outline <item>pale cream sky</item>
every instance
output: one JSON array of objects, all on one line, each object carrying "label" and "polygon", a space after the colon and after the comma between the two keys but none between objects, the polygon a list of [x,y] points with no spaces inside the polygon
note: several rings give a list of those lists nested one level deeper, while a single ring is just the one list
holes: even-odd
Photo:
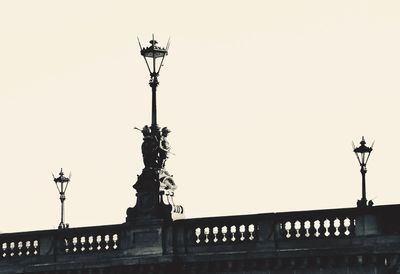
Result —
[{"label": "pale cream sky", "polygon": [[0,112],[1,126],[0,159],[1,167],[0,232],[56,228],[59,221],[59,199],[51,175],[62,167],[73,174],[66,201],[67,221],[73,227],[124,222],[126,208],[135,205],[135,193],[132,186],[143,167],[140,150],[141,135],[133,129],[150,123],[150,91],[148,74],[136,41],[138,35],[146,45],[154,32],[161,45],[171,37],[170,53],[161,72],[158,99],[160,124],[171,128],[170,142],[176,155],[167,162],[167,168],[177,182],[176,201],[184,206],[187,217],[210,216],[355,206],[361,194],[361,177],[350,144],[365,135],[367,142],[376,141],[367,175],[367,198],[373,198],[376,204],[400,203],[398,173],[400,131],[398,127],[400,95],[400,1],[288,1],[87,1],[0,1]]}]

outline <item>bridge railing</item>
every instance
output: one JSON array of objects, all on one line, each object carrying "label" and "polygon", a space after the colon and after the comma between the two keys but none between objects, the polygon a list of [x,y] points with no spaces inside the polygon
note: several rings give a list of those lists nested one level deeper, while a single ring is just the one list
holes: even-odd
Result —
[{"label": "bridge railing", "polygon": [[278,225],[279,234],[275,236],[280,239],[284,239],[293,240],[297,239],[346,238],[355,236],[355,229],[357,213],[357,209],[335,209],[331,210],[320,210],[314,211],[292,212],[275,214]]},{"label": "bridge railing", "polygon": [[352,241],[368,236],[400,235],[400,224],[397,220],[400,215],[400,205],[391,205],[362,209],[352,208],[246,215],[189,219],[172,222],[143,222],[137,223],[87,227],[0,234],[0,271],[2,266],[11,264],[66,263],[73,260],[84,262],[96,259],[100,253],[103,259],[138,257],[150,255],[155,256],[173,255],[220,254],[236,252],[277,251],[304,248],[317,248],[323,246],[352,246],[357,242],[359,246],[363,241]]},{"label": "bridge railing", "polygon": [[250,251],[258,249],[267,250],[288,249],[320,247],[326,245],[335,245],[340,246],[351,245],[354,237],[389,234],[400,234],[400,222],[396,222],[395,217],[400,215],[400,205],[389,205],[362,209],[354,208],[333,209],[249,215],[217,217],[180,220],[175,222],[176,251],[184,253],[193,253],[210,251],[217,252],[248,250]]},{"label": "bridge railing", "polygon": [[0,234],[0,261],[13,258],[18,258],[40,256],[40,239],[50,231],[36,231],[34,232],[15,233],[5,234]]},{"label": "bridge railing", "polygon": [[75,254],[92,254],[101,252],[104,253],[113,253],[111,256],[115,255],[120,249],[120,241],[121,235],[124,225],[110,225],[104,226],[73,228],[58,230],[48,230],[27,232],[0,234],[0,269],[2,264],[38,263],[53,262],[61,260],[68,261],[68,256]]},{"label": "bridge railing", "polygon": [[120,241],[122,229],[122,225],[114,225],[112,226],[89,227],[81,228],[76,228],[63,230],[61,234],[60,233],[62,243],[60,247],[59,252],[65,254],[80,254],[85,253],[106,252],[118,250],[120,249]]}]

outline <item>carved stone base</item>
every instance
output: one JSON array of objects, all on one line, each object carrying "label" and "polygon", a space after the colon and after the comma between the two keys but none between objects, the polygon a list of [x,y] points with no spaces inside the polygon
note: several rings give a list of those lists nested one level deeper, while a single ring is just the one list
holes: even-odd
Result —
[{"label": "carved stone base", "polygon": [[137,193],[137,202],[135,206],[127,209],[127,213],[126,222],[134,222],[139,219],[143,220],[144,219],[157,219],[172,220],[171,212],[172,210],[172,206],[163,204],[159,202],[160,199],[158,194],[152,193]]},{"label": "carved stone base", "polygon": [[167,193],[172,194],[175,187],[172,177],[168,172],[162,169],[145,168],[133,187],[138,191],[136,195],[137,199],[135,207],[129,208],[127,210],[126,222],[134,222],[152,219],[172,220],[172,213],[176,211],[176,206],[172,203],[171,205],[171,200],[165,199]]}]

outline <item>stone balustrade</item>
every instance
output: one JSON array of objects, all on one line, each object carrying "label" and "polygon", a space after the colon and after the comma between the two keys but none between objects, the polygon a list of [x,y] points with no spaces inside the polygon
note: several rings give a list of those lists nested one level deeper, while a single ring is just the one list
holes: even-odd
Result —
[{"label": "stone balustrade", "polygon": [[159,220],[143,220],[139,222],[114,225],[0,234],[0,273],[51,273],[57,269],[72,271],[77,268],[98,267],[100,257],[103,269],[114,266],[116,261],[123,265],[167,264],[177,260],[188,263],[207,259],[211,256],[223,261],[225,257],[232,259],[232,254],[242,254],[234,258],[261,260],[268,258],[276,260],[277,256],[286,257],[292,251],[297,251],[296,256],[306,258],[317,251],[327,256],[331,254],[336,256],[345,254],[361,256],[368,250],[372,249],[377,256],[392,256],[400,253],[400,223],[395,220],[400,213],[400,205],[389,205],[362,209],[352,208],[233,216],[188,219],[171,222]]},{"label": "stone balustrade", "polygon": [[305,214],[302,212],[298,212],[278,214],[279,222],[280,237],[288,239],[301,239],[324,238],[346,238],[355,236],[356,214],[353,210],[328,210],[310,211]]}]

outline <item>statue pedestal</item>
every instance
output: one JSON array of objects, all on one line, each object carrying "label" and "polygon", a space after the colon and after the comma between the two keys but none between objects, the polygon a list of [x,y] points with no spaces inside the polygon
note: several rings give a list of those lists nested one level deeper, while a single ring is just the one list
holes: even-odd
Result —
[{"label": "statue pedestal", "polygon": [[155,219],[160,219],[170,221],[172,221],[172,215],[174,212],[174,216],[183,214],[183,208],[180,206],[175,206],[173,202],[173,192],[176,187],[171,176],[170,176],[168,172],[162,169],[155,168],[145,168],[133,187],[137,192],[137,199],[135,207],[129,208],[127,210],[126,222],[143,222]]}]

